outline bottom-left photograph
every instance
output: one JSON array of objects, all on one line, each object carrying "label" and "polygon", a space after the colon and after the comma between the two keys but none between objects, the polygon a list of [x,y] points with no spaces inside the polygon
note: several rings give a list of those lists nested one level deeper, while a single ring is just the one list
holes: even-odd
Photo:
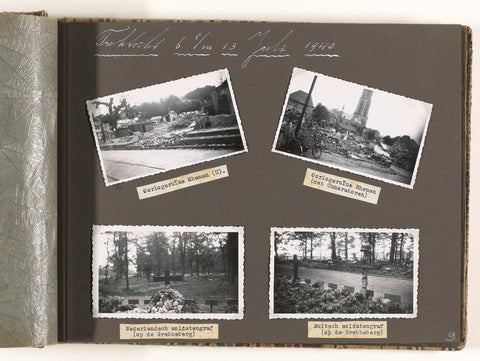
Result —
[{"label": "bottom-left photograph", "polygon": [[203,226],[150,226],[94,225],[92,233],[92,284],[93,318],[147,318],[170,319],[242,319],[244,311],[243,293],[244,237],[243,227],[223,226],[219,227]]}]

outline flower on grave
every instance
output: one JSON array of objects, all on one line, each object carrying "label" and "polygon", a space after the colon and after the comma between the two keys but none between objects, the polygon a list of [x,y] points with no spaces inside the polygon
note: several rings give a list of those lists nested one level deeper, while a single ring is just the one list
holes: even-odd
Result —
[{"label": "flower on grave", "polygon": [[181,313],[183,305],[185,300],[183,295],[178,291],[170,287],[165,288],[160,290],[155,294],[153,295],[147,308],[147,313]]}]

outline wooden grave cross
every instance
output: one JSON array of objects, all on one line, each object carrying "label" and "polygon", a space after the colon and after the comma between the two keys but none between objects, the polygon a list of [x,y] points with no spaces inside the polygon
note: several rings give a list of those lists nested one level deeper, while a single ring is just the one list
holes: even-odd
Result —
[{"label": "wooden grave cross", "polygon": [[218,300],[210,299],[209,300],[205,300],[205,304],[210,306],[210,313],[213,313],[213,306],[219,305],[218,304]]}]

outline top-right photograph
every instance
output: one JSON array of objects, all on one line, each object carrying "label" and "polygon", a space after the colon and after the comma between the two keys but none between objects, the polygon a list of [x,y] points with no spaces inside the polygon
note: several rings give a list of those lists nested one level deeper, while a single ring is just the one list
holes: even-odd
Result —
[{"label": "top-right photograph", "polygon": [[317,73],[298,68],[294,68],[272,150],[274,152],[294,157],[413,189],[432,109],[431,104]]}]

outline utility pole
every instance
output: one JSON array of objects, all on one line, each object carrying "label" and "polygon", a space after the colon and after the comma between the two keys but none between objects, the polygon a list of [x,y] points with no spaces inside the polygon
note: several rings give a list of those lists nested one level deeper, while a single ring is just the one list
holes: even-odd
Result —
[{"label": "utility pole", "polygon": [[311,86],[301,113],[300,116],[299,120],[297,123],[294,134],[297,139],[299,131],[303,122],[303,119],[305,115],[309,102],[310,101],[312,92],[317,79],[317,75],[315,75],[312,82]]}]

